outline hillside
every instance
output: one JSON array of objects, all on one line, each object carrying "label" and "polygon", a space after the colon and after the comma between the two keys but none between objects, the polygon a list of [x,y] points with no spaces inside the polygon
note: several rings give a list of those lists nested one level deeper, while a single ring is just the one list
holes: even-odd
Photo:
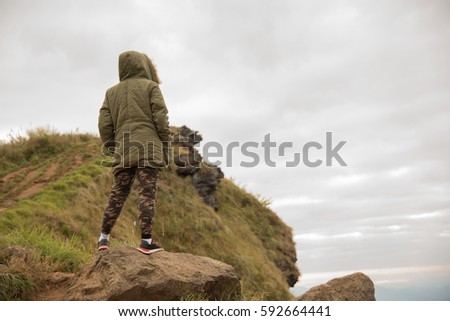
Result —
[{"label": "hillside", "polygon": [[[37,130],[29,133],[27,137],[17,137],[0,146],[0,300],[35,299],[58,284],[58,277],[77,272],[95,252],[102,214],[112,182],[111,169],[100,166],[100,143],[98,138],[87,134],[61,134],[46,130]],[[296,256],[291,230],[262,201],[224,177],[214,185],[214,204],[207,204],[211,197],[202,194],[206,187],[196,177],[186,173],[180,173],[180,168],[173,162],[168,170],[162,172],[158,185],[157,212],[154,229],[154,235],[167,251],[189,253],[213,258],[231,265],[236,269],[241,278],[243,297],[247,300],[288,300],[292,298],[288,290],[288,283],[292,285],[300,274],[295,266]],[[112,235],[112,246],[122,244],[135,246],[140,236],[135,223],[137,216],[137,195],[134,187]],[[193,142],[177,142],[192,151]],[[203,166],[201,173],[207,173],[210,169]]]}]

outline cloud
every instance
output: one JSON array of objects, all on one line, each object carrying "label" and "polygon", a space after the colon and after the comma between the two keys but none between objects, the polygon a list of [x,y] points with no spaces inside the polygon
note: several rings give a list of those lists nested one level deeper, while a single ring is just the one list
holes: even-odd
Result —
[{"label": "cloud", "polygon": [[390,230],[397,231],[403,228],[401,227],[403,226],[395,225],[390,225],[386,227],[386,228]]},{"label": "cloud", "polygon": [[323,240],[327,238],[326,236],[320,234],[314,233],[306,233],[304,234],[299,234],[294,236],[294,240]]},{"label": "cloud", "polygon": [[[359,271],[369,276],[374,282],[376,286],[379,285],[393,284],[402,285],[411,281],[411,279],[422,280],[426,280],[431,275],[448,276],[450,272],[450,265],[442,265],[438,266],[409,266],[394,268],[390,268],[368,269]],[[354,271],[348,270],[344,270],[338,271],[317,273],[303,274],[302,279],[302,283],[297,285],[309,287],[324,283],[334,278],[340,277],[354,273]],[[435,283],[437,278],[433,278]]]},{"label": "cloud", "polygon": [[332,177],[329,182],[329,184],[334,186],[347,185],[352,185],[360,183],[369,178],[369,175],[365,174],[362,174],[358,175],[351,175],[343,176],[343,175]]},{"label": "cloud", "polygon": [[406,175],[412,171],[413,169],[406,167],[401,167],[389,171],[388,175],[392,176],[393,177],[400,177]]},{"label": "cloud", "polygon": [[281,198],[280,198],[271,203],[271,207],[276,209],[277,208],[289,206],[308,205],[319,204],[324,202],[324,200],[318,199],[314,199],[307,197],[303,197],[299,196],[301,197]]},{"label": "cloud", "polygon": [[441,213],[443,212],[437,211],[433,212],[425,213],[410,215],[409,214],[408,218],[414,220],[431,219],[438,217],[444,214]]},{"label": "cloud", "polygon": [[294,240],[300,240],[298,241],[305,240],[313,240],[311,241],[318,240],[324,240],[332,238],[336,239],[343,238],[359,238],[364,236],[361,232],[350,232],[348,233],[338,234],[332,235],[328,235],[328,236],[315,233],[298,234],[294,236]]}]

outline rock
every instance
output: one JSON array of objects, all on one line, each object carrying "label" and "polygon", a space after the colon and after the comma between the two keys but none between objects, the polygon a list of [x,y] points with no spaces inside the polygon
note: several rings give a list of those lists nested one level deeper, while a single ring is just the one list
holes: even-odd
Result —
[{"label": "rock", "polygon": [[375,301],[375,292],[374,285],[371,279],[363,273],[358,272],[353,274],[338,278],[333,279],[324,284],[313,287],[305,293],[297,298],[298,301]]},{"label": "rock", "polygon": [[97,253],[72,282],[63,300],[123,300],[127,301],[146,300],[180,300],[184,298],[216,300],[226,300],[241,299],[241,287],[239,277],[232,266],[207,257],[202,257],[184,253],[172,253],[165,251],[154,253],[150,255],[145,255],[130,247],[120,246]]},{"label": "rock", "polygon": [[177,169],[176,170],[178,175],[183,176],[187,176],[192,175],[197,171],[200,169],[201,156],[199,157],[198,151],[194,150],[186,154],[179,154],[174,160],[175,164],[177,165]]},{"label": "rock", "polygon": [[281,270],[286,281],[289,286],[290,287],[294,287],[296,283],[297,283],[300,276],[300,273],[295,264],[297,260],[296,256],[295,255],[291,255],[285,254],[280,261],[277,261],[276,264],[277,268]]},{"label": "rock", "polygon": [[219,205],[214,195],[214,193],[224,175],[220,168],[216,166],[212,165],[208,165],[195,172],[192,177],[193,182],[199,194],[203,199],[206,204],[212,207],[217,210]]},{"label": "rock", "polygon": [[177,141],[189,142],[193,145],[195,145],[204,139],[202,137],[198,132],[198,131],[191,130],[191,129],[184,125],[179,128],[179,130],[178,135],[174,137],[174,139],[177,143]]},{"label": "rock", "polygon": [[5,273],[9,272],[8,271],[8,266],[5,264],[1,264],[0,262],[0,274]]},{"label": "rock", "polygon": [[176,166],[176,171],[179,176],[191,176],[193,183],[199,194],[203,199],[206,204],[217,210],[219,205],[214,193],[224,175],[220,168],[218,166],[205,162],[197,149],[193,147],[203,140],[202,136],[196,131],[194,131],[185,126],[181,126],[174,135],[174,140],[173,144],[174,150],[174,162]]},{"label": "rock", "polygon": [[66,295],[68,287],[70,283],[76,276],[74,273],[56,272],[52,272],[43,275],[39,282],[39,290],[34,296],[33,300],[42,301],[60,301]]},{"label": "rock", "polygon": [[34,257],[33,251],[24,247],[18,246],[12,245],[14,246],[8,246],[0,252],[0,263],[3,263],[10,269],[23,272],[26,271],[30,271],[30,263]]},{"label": "rock", "polygon": [[31,250],[20,246],[11,245],[4,248],[0,254],[0,256],[9,261],[13,259],[21,260],[25,262],[27,262],[32,255],[33,255]]},{"label": "rock", "polygon": [[45,277],[45,282],[48,286],[48,284],[55,285],[63,284],[67,283],[75,277],[75,273],[58,272],[54,272],[52,273],[48,273]]}]

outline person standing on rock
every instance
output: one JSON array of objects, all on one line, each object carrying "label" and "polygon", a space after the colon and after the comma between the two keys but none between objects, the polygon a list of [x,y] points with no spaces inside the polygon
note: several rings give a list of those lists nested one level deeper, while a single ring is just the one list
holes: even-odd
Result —
[{"label": "person standing on rock", "polygon": [[169,151],[171,138],[168,117],[168,111],[159,87],[160,81],[155,67],[147,55],[134,51],[127,51],[119,55],[119,83],[107,90],[103,104],[100,110],[98,125],[101,138],[103,142],[103,149],[106,154],[114,154],[113,168],[114,182],[103,217],[102,228],[98,243],[98,250],[108,249],[110,244],[110,235],[123,207],[136,177],[139,184],[137,189],[139,196],[139,220],[141,232],[141,241],[138,250],[144,254],[148,254],[163,250],[152,238],[152,229],[155,212],[156,184],[160,170],[168,166],[169,160]]}]

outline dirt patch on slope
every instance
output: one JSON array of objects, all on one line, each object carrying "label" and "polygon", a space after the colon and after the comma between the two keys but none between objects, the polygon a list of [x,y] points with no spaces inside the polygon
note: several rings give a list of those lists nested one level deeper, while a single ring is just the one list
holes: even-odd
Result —
[{"label": "dirt patch on slope", "polygon": [[[13,207],[18,200],[23,199],[30,198],[41,190],[49,183],[56,180],[71,171],[86,164],[92,158],[86,158],[82,156],[84,154],[86,146],[70,153],[63,153],[54,155],[52,159],[48,160],[41,165],[28,165],[18,169],[0,179],[0,208],[0,212]],[[94,152],[97,151],[91,146],[88,147]],[[53,158],[54,162],[50,162]],[[24,175],[24,178],[19,177]]]},{"label": "dirt patch on slope", "polygon": [[23,168],[21,168],[8,174],[1,179],[0,178],[0,183],[3,184],[5,184],[16,177],[16,176],[21,174],[23,172],[27,170],[27,167]]}]

